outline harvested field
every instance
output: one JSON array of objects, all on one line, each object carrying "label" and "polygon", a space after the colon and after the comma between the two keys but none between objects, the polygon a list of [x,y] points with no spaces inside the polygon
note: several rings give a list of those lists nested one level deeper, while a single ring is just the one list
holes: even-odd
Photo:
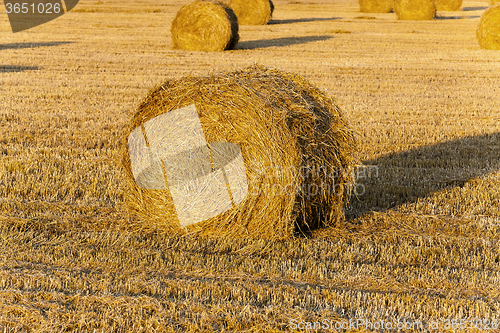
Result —
[{"label": "harvested field", "polygon": [[[266,26],[240,26],[240,41],[235,50],[209,53],[180,51],[171,49],[170,24],[184,1],[81,1],[70,13],[43,25],[13,35],[6,19],[0,21],[0,275],[0,332],[120,331],[147,332],[289,332],[308,322],[342,323],[357,319],[375,322],[407,322],[426,331],[436,322],[440,331],[462,319],[467,332],[479,332],[478,326],[500,321],[500,51],[481,50],[476,39],[476,28],[489,2],[464,1],[461,12],[442,12],[432,21],[400,21],[394,13],[362,14],[357,0],[334,2],[323,0],[301,1],[275,0],[273,18]],[[351,125],[358,131],[360,159],[366,167],[358,173],[357,197],[351,198],[343,228],[324,228],[289,241],[176,237],[150,231],[141,234],[128,227],[135,222],[123,205],[126,180],[121,169],[121,144],[132,114],[149,89],[166,79],[245,67],[256,64],[297,73],[332,95],[343,108]],[[360,332],[375,331],[360,325]]]}]

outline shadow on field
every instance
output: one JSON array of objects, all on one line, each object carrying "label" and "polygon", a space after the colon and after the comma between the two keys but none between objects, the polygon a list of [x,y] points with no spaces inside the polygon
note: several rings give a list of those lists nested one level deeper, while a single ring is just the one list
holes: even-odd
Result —
[{"label": "shadow on field", "polygon": [[354,218],[369,211],[383,211],[407,203],[415,202],[418,198],[422,198],[440,190],[463,186],[469,181],[496,172],[500,170],[500,132],[492,134],[458,139],[418,148],[372,160],[362,161],[366,167],[363,172],[358,172],[357,190],[358,198],[352,198],[350,208],[347,212],[347,216]]},{"label": "shadow on field", "polygon": [[474,16],[436,16],[435,19],[438,20],[450,20],[467,19],[473,19],[480,18],[480,16],[476,15],[472,15]]},{"label": "shadow on field", "polygon": [[475,11],[488,9],[490,7],[482,6],[480,7],[466,7],[462,8],[462,11]]},{"label": "shadow on field", "polygon": [[285,37],[273,39],[264,39],[260,40],[248,41],[239,42],[236,49],[253,49],[275,47],[284,47],[294,45],[327,40],[334,37],[322,35],[320,36],[314,36],[292,37]]},{"label": "shadow on field", "polygon": [[39,68],[40,67],[32,66],[27,66],[9,65],[0,65],[0,73],[5,73],[20,72],[30,70],[38,70]]},{"label": "shadow on field", "polygon": [[311,18],[291,19],[279,20],[271,19],[268,23],[269,25],[278,24],[284,24],[303,23],[321,21],[326,21],[337,20],[341,18],[336,17],[332,17],[330,18]]},{"label": "shadow on field", "polygon": [[30,42],[24,43],[16,43],[4,44],[0,44],[0,50],[11,49],[16,49],[31,48],[42,47],[55,46],[73,43],[74,42],[65,41],[61,41],[63,42],[42,42],[28,43]]}]

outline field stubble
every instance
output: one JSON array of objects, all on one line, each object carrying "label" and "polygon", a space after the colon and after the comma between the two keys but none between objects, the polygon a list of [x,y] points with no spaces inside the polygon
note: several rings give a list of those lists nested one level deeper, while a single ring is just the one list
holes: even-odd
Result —
[{"label": "field stubble", "polygon": [[[429,320],[451,318],[499,319],[500,307],[500,157],[500,60],[498,52],[480,50],[474,33],[486,3],[464,1],[465,11],[440,14],[436,20],[425,22],[398,22],[394,14],[361,14],[356,0],[335,3],[275,1],[276,9],[271,25],[241,27],[238,49],[221,53],[195,53],[171,50],[169,24],[183,2],[154,2],[82,1],[74,10],[53,22],[13,35],[5,19],[0,26],[0,327],[37,332],[67,329],[105,331],[120,329],[127,331],[289,331],[289,319],[313,321],[325,318],[336,321],[363,318],[369,320]],[[319,229],[309,237],[286,242],[171,237],[154,233],[138,234],[126,228],[132,219],[121,208],[124,186],[119,161],[119,148],[129,117],[149,88],[166,78],[239,68],[256,63],[299,73],[334,96],[343,107],[361,139],[360,159],[366,165],[377,165],[378,174],[359,179],[366,192],[351,200],[345,229]]]}]

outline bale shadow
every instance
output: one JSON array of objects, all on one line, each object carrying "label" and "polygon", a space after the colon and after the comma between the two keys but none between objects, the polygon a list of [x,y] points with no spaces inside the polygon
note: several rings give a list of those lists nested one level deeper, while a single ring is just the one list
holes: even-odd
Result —
[{"label": "bale shadow", "polygon": [[341,18],[336,17],[332,17],[330,18],[310,18],[290,19],[279,20],[271,19],[267,24],[269,25],[280,24],[284,24],[303,23],[321,21],[326,21],[337,20]]},{"label": "bale shadow", "polygon": [[466,7],[462,8],[462,11],[475,11],[488,9],[490,7],[481,6],[483,7]]},{"label": "bale shadow", "polygon": [[439,191],[456,187],[462,187],[470,180],[496,172],[500,170],[500,132],[492,134],[458,139],[418,148],[362,162],[366,167],[359,170],[356,188],[357,196],[352,198],[351,203],[346,215],[350,218],[355,218],[370,211],[384,211],[408,203],[412,203],[431,194]]},{"label": "bale shadow", "polygon": [[263,48],[276,47],[284,47],[294,45],[327,40],[333,38],[332,36],[327,36],[324,35],[320,36],[314,36],[292,37],[286,37],[271,39],[264,39],[260,40],[248,41],[239,42],[236,49],[242,49],[242,50]]},{"label": "bale shadow", "polygon": [[479,15],[476,15],[472,16],[436,16],[435,19],[438,20],[450,20],[467,19],[473,19],[480,18],[480,16]]},{"label": "bale shadow", "polygon": [[37,70],[41,68],[34,66],[27,66],[9,65],[0,65],[0,73],[7,73],[20,72],[30,70]]},{"label": "bale shadow", "polygon": [[0,50],[11,49],[19,49],[30,48],[43,47],[56,46],[73,43],[74,42],[65,41],[61,41],[63,42],[38,42],[32,43],[28,42],[24,43],[16,43],[4,44],[0,44]]}]

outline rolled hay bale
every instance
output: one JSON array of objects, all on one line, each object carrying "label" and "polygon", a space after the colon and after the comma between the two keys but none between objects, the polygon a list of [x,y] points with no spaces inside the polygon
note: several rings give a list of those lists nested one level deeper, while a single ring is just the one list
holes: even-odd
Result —
[{"label": "rolled hay bale", "polygon": [[393,9],[394,4],[394,0],[359,0],[360,10],[361,12],[366,13],[390,13]]},{"label": "rolled hay bale", "polygon": [[463,0],[435,0],[435,6],[437,11],[456,11],[460,10],[461,6],[462,6]]},{"label": "rolled hay bale", "polygon": [[207,1],[196,1],[182,7],[177,14],[171,25],[172,44],[175,49],[194,51],[220,51],[234,49],[239,39],[238,28],[238,21],[236,15],[230,7],[222,3]]},{"label": "rolled hay bale", "polygon": [[500,4],[498,4],[492,7],[491,7],[485,11],[481,17],[476,33],[479,44],[481,48],[489,50],[500,50]]},{"label": "rolled hay bale", "polygon": [[238,23],[241,25],[264,25],[268,23],[272,16],[274,9],[274,5],[271,0],[226,0],[225,4],[226,2],[231,7],[238,18]]},{"label": "rolled hay bale", "polygon": [[435,14],[436,10],[435,7],[434,0],[395,0],[394,5],[394,10],[399,20],[431,20],[435,18]]},{"label": "rolled hay bale", "polygon": [[168,80],[150,91],[131,120],[124,145],[123,164],[129,184],[126,194],[127,206],[139,222],[133,228],[161,230],[168,233],[195,233],[234,237],[248,236],[257,238],[282,239],[292,237],[295,232],[326,226],[342,226],[344,207],[354,182],[355,155],[357,144],[353,131],[349,126],[342,111],[331,98],[298,75],[253,65],[242,70],[211,75]]}]

